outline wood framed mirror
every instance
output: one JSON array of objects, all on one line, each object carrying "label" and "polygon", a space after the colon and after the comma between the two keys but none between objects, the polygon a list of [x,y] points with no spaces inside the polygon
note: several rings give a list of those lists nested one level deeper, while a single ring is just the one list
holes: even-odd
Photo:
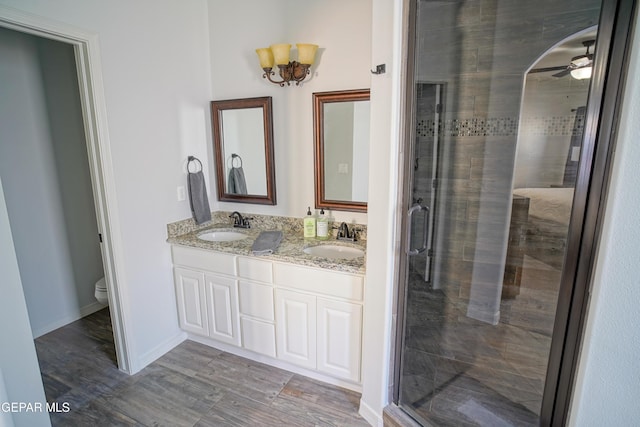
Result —
[{"label": "wood framed mirror", "polygon": [[367,212],[369,147],[370,103],[370,89],[354,90],[326,92],[318,92],[313,94],[315,156],[315,208]]},{"label": "wood framed mirror", "polygon": [[212,125],[216,171],[218,200],[245,203],[276,205],[276,199],[272,106],[272,97],[253,98],[211,101]]}]

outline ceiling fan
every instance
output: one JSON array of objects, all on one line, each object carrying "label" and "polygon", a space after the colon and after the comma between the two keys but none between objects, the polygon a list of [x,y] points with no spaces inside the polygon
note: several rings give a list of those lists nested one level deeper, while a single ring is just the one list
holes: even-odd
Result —
[{"label": "ceiling fan", "polygon": [[[590,73],[593,61],[593,53],[590,53],[590,48],[595,44],[595,40],[589,40],[581,42],[586,48],[586,54],[576,56],[572,58],[569,64],[565,66],[545,67],[530,70],[529,73],[535,73],[557,71],[561,71],[551,76],[559,78],[570,74],[577,78],[588,78],[592,74]],[[583,72],[576,70],[584,70]]]}]

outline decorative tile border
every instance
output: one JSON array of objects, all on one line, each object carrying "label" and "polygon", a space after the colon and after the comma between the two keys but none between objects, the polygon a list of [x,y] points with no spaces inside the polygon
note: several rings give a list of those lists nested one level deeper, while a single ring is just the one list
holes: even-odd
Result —
[{"label": "decorative tile border", "polygon": [[[453,119],[438,122],[438,127],[440,135],[451,137],[494,136],[517,136],[519,124],[527,134],[541,136],[578,136],[583,134],[585,119],[584,115],[570,115],[568,116],[534,117],[526,118],[519,123],[518,118],[512,117],[487,118],[477,117],[466,119]],[[421,137],[433,137],[436,129],[436,122],[431,119],[419,119],[416,128],[416,136]]]},{"label": "decorative tile border", "polygon": [[522,124],[523,131],[525,131],[529,134],[539,136],[580,136],[584,133],[585,117],[583,113],[582,115],[572,116],[538,117],[527,118]]}]

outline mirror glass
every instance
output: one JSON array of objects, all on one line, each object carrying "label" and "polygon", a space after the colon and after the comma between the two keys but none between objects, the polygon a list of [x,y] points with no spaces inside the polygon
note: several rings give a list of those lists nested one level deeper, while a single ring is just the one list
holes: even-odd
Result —
[{"label": "mirror glass", "polygon": [[328,208],[337,210],[366,211],[367,206],[369,149],[370,105],[368,89],[314,93],[315,181],[315,197],[316,208]]},{"label": "mirror glass", "polygon": [[218,200],[262,204],[276,205],[275,182],[275,173],[273,157],[273,142],[271,97],[254,98],[216,101],[212,101],[212,121],[214,141],[214,154],[216,165]]}]

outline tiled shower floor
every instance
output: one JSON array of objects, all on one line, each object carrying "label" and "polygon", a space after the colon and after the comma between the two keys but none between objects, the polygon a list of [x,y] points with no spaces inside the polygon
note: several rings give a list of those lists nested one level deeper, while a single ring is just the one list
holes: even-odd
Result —
[{"label": "tiled shower floor", "polygon": [[560,271],[530,257],[525,257],[520,294],[515,299],[501,301],[501,320],[496,326],[467,318],[465,301],[455,295],[449,295],[441,290],[432,290],[418,277],[414,277],[409,288],[407,314],[407,335],[405,339],[404,366],[401,389],[401,400],[419,416],[437,426],[530,426],[538,425],[547,362],[557,298],[557,285],[560,279]]}]

